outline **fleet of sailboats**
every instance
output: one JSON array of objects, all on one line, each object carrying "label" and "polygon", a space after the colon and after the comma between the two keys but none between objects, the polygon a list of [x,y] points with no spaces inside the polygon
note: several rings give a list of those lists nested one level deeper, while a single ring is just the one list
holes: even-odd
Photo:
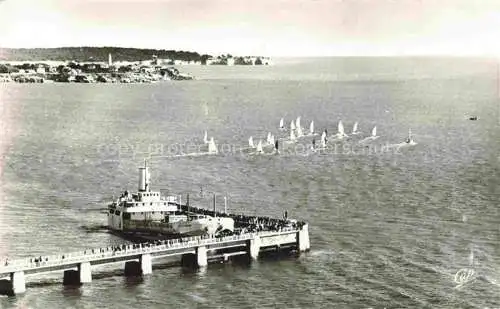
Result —
[{"label": "fleet of sailboats", "polygon": [[[304,134],[303,128],[301,126],[301,115],[295,119],[290,121],[290,126],[288,138],[284,136],[276,138],[270,131],[266,136],[261,137],[256,146],[252,135],[248,139],[248,148],[241,148],[244,150],[254,150],[256,154],[279,154],[279,144],[283,142],[287,144],[297,143],[301,138],[314,137],[310,146],[312,152],[328,148],[329,143],[327,130],[322,130],[318,144],[314,136],[320,134],[315,131],[315,124],[313,120],[310,123],[308,133]],[[203,143],[207,144],[208,148],[206,152],[201,152],[163,156],[160,157],[194,157],[206,155],[215,155],[219,154],[219,150],[215,142],[214,137],[208,138],[208,133],[205,129],[203,137]],[[349,137],[362,134],[358,129],[359,123],[356,121],[353,125],[352,130],[349,135],[345,131],[343,123],[339,120],[336,134],[333,135],[333,142],[339,142]],[[408,135],[405,140],[397,144],[389,144],[389,147],[405,147],[418,145],[414,139],[411,128],[408,128]],[[379,138],[377,130],[377,126],[373,126],[370,135],[358,141],[358,144],[363,145]],[[287,131],[284,126],[285,119],[281,118],[279,122],[279,130],[283,131]],[[273,146],[273,150],[265,152],[265,148]]]},{"label": "fleet of sailboats", "polygon": [[[299,116],[294,120],[290,120],[289,137],[282,137],[278,139],[269,131],[264,141],[261,138],[256,146],[251,135],[248,140],[248,149],[255,149],[255,154],[264,154],[264,147],[274,146],[273,153],[279,153],[278,147],[279,143],[278,140],[282,140],[287,143],[295,143],[302,137],[314,136],[319,134],[315,132],[315,125],[313,119],[310,123],[308,133],[305,134],[301,125],[301,116]],[[354,123],[350,134],[346,134],[344,126],[341,120],[339,120],[336,134],[333,135],[335,141],[339,141],[350,136],[360,135],[361,133],[358,129],[359,124],[358,121]],[[324,149],[328,147],[328,138],[327,131],[326,129],[322,132],[318,145],[315,139],[312,140],[311,149],[313,151]],[[209,141],[207,131],[204,131],[204,136],[203,140],[205,144],[208,144],[208,152],[204,154],[218,154],[218,149],[212,136]],[[408,135],[404,142],[394,145],[403,147],[417,145],[413,138],[411,127],[408,131]],[[371,131],[370,135],[359,141],[360,145],[380,138],[377,134],[377,126],[374,126]],[[285,119],[281,118],[279,122],[279,131],[285,131]],[[196,154],[201,156],[202,153]]]}]

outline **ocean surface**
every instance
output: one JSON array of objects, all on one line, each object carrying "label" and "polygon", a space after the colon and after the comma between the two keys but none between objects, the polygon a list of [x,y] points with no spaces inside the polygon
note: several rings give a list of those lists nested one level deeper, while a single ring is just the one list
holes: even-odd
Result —
[{"label": "ocean surface", "polygon": [[[500,308],[500,113],[497,64],[489,59],[456,58],[327,58],[319,59],[286,59],[266,67],[183,66],[180,70],[194,75],[198,80],[147,84],[0,84],[0,172],[0,257],[18,258],[54,254],[126,242],[102,229],[106,223],[105,204],[126,189],[137,190],[137,169],[146,157],[151,157],[152,187],[169,194],[190,194],[192,203],[209,208],[211,192],[228,197],[228,211],[280,217],[286,209],[289,216],[309,221],[311,252],[279,260],[260,260],[249,266],[231,264],[211,265],[202,272],[186,272],[178,267],[154,267],[152,275],[138,281],[125,279],[121,265],[106,266],[93,273],[93,282],[76,289],[62,287],[62,273],[28,277],[27,293],[14,297],[0,296],[0,308],[378,308]],[[313,119],[317,132],[326,128],[333,135],[341,119],[348,134],[356,120],[362,133],[321,154],[310,154],[311,138],[304,138],[297,144],[281,144],[281,156],[256,156],[240,150],[252,135],[256,143],[270,132],[278,136],[286,136],[277,129],[282,116],[287,126],[299,115],[306,130]],[[202,140],[205,129],[218,145],[221,155],[171,159],[175,154],[207,150]],[[398,150],[390,146],[404,140],[410,127],[418,145]],[[463,269],[473,269],[476,275],[464,284],[455,283],[455,274]],[[358,140],[369,135],[375,125],[380,138],[359,148]],[[472,115],[479,116],[477,122],[467,119]]]}]

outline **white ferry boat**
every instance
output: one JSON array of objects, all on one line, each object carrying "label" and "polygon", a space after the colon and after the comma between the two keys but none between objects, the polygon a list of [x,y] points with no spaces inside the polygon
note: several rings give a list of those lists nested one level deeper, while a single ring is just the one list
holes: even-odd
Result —
[{"label": "white ferry boat", "polygon": [[158,191],[151,191],[150,186],[150,176],[148,168],[145,161],[144,167],[139,167],[139,177],[138,192],[134,194],[126,191],[116,200],[109,204],[108,209],[108,228],[113,232],[121,236],[128,237],[154,240],[182,236],[215,235],[222,231],[234,231],[234,219],[227,217],[215,217],[183,211],[177,197],[173,196],[164,197]]}]

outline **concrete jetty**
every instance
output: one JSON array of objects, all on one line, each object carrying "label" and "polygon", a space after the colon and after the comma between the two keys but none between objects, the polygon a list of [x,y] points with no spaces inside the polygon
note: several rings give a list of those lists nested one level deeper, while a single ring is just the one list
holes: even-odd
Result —
[{"label": "concrete jetty", "polygon": [[181,238],[170,240],[160,240],[152,242],[92,249],[83,251],[35,258],[9,260],[0,266],[0,294],[13,295],[26,292],[26,278],[37,274],[64,271],[63,285],[80,285],[90,283],[92,279],[92,266],[116,263],[124,263],[124,276],[131,276],[148,275],[152,273],[154,259],[162,257],[175,256],[180,256],[182,267],[202,268],[207,266],[210,261],[226,261],[234,257],[242,258],[249,261],[257,259],[262,252],[285,250],[300,252],[308,251],[310,247],[308,225],[304,223],[299,226],[281,228],[274,231],[262,231],[222,237],[205,236]]}]

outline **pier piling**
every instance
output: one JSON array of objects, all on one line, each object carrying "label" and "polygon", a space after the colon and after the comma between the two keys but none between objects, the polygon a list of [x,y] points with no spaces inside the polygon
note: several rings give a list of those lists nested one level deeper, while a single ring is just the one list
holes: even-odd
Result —
[{"label": "pier piling", "polygon": [[303,252],[311,250],[310,249],[310,243],[308,229],[308,225],[306,224],[302,226],[302,227],[297,233],[297,248],[299,252]]},{"label": "pier piling", "polygon": [[13,296],[15,295],[25,293],[26,289],[25,275],[23,271],[18,271],[10,274],[10,280],[0,280],[0,294],[5,295]]},{"label": "pier piling", "polygon": [[79,264],[78,269],[80,283],[90,283],[92,280],[91,271],[91,267],[90,262],[84,262]]},{"label": "pier piling", "polygon": [[187,253],[182,255],[181,262],[182,266],[188,268],[203,268],[207,266],[208,264],[207,250],[205,246],[199,246],[195,248],[195,253]]},{"label": "pier piling", "polygon": [[141,269],[141,271],[143,275],[152,274],[152,261],[151,254],[143,254],[140,259]]},{"label": "pier piling", "polygon": [[201,268],[202,267],[206,267],[208,264],[207,255],[207,251],[205,246],[200,246],[196,248],[197,266]]},{"label": "pier piling", "polygon": [[247,248],[248,256],[250,259],[251,260],[257,260],[259,255],[260,247],[260,240],[259,236],[255,236],[253,239],[249,239],[247,242]]},{"label": "pier piling", "polygon": [[152,257],[150,253],[145,253],[140,256],[139,261],[135,260],[133,261],[129,261],[125,262],[125,267],[124,272],[125,276],[138,276],[152,274]]},{"label": "pier piling", "polygon": [[76,286],[81,285],[84,283],[90,283],[92,280],[91,271],[91,267],[90,262],[83,262],[78,265],[77,270],[71,269],[73,270],[68,270],[64,271],[63,284],[64,285],[74,285]]}]

